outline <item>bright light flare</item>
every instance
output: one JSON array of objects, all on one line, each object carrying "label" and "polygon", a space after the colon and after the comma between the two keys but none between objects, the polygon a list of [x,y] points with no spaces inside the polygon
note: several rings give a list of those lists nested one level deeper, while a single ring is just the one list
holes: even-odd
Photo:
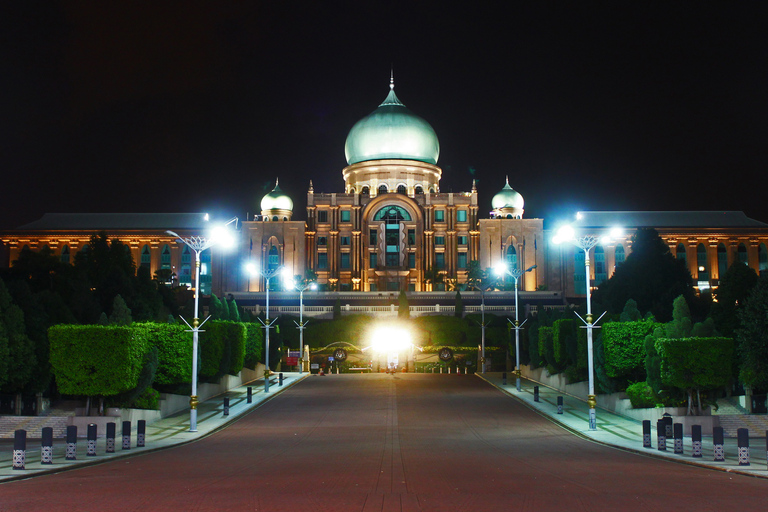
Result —
[{"label": "bright light flare", "polygon": [[375,353],[399,353],[407,349],[412,345],[411,333],[405,328],[397,326],[380,326],[374,330],[371,336],[371,347]]},{"label": "bright light flare", "polygon": [[494,272],[497,276],[501,277],[503,276],[507,273],[508,269],[506,262],[500,261],[494,268]]},{"label": "bright light flare", "polygon": [[255,263],[251,262],[250,262],[245,265],[246,270],[250,273],[248,274],[254,275],[258,274],[258,269]]},{"label": "bright light flare", "polygon": [[575,232],[574,228],[570,225],[564,225],[559,228],[556,235],[553,239],[554,244],[558,244],[575,240]]},{"label": "bright light flare", "polygon": [[219,245],[226,248],[232,248],[235,244],[235,238],[231,230],[227,229],[226,226],[221,225],[213,227],[210,234],[210,239],[214,244]]}]

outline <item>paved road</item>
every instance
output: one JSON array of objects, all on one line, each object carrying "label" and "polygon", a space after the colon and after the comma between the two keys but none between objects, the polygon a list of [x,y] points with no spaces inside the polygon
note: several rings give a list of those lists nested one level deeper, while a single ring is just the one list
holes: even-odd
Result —
[{"label": "paved road", "polygon": [[187,445],[51,475],[0,484],[0,510],[114,510],[413,511],[586,510],[765,510],[768,480],[705,469],[624,452],[576,437],[474,376],[408,374],[388,375],[311,376],[226,428],[202,440]]}]

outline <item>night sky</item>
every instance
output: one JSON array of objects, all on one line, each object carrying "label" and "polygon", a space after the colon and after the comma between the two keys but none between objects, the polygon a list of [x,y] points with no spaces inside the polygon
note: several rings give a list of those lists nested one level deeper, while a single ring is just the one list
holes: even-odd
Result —
[{"label": "night sky", "polygon": [[318,192],[343,192],[344,139],[354,123],[375,109],[386,96],[392,66],[399,100],[432,125],[441,143],[442,191],[466,191],[477,178],[483,217],[506,176],[526,200],[525,217],[544,217],[550,226],[580,210],[739,210],[768,223],[766,164],[768,157],[768,11],[762,2],[509,2],[498,8],[484,6],[492,2],[381,2],[36,2],[4,2],[0,10],[0,166],[2,177],[0,228],[13,228],[52,212],[209,212],[223,216],[254,214],[276,178],[295,201],[296,218],[303,219],[309,178]]}]

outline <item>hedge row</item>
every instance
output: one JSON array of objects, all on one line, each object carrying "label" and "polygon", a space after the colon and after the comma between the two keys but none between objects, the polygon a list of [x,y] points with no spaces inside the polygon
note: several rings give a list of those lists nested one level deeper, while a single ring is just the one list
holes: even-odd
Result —
[{"label": "hedge row", "polygon": [[[191,382],[192,362],[192,335],[186,327],[174,324],[137,323],[129,326],[73,325],[56,325],[49,328],[50,362],[60,391],[64,394],[94,396],[116,396],[136,389],[150,353],[157,353],[157,368],[153,375],[153,384],[174,386]],[[210,321],[204,326],[199,339],[199,366],[201,379],[217,379],[226,374],[236,375],[244,366],[248,354],[248,367],[254,367],[261,355],[261,337],[257,325],[225,321]]]}]

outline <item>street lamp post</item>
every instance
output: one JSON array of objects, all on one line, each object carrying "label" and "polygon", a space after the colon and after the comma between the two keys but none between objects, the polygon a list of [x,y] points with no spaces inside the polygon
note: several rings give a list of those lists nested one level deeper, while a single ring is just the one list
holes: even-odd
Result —
[{"label": "street lamp post", "polygon": [[516,390],[521,391],[520,353],[520,331],[523,327],[522,326],[527,320],[526,318],[521,325],[519,321],[519,307],[518,280],[523,274],[531,271],[537,267],[537,265],[532,266],[523,271],[516,266],[511,269],[506,268],[506,264],[502,263],[497,268],[497,273],[502,274],[506,273],[514,279],[515,295],[515,320],[514,325],[516,341],[515,345],[516,363],[515,367],[516,383]]},{"label": "street lamp post", "polygon": [[[576,237],[574,229],[567,225],[559,229],[553,241],[556,245],[565,242],[571,242],[577,247],[584,251],[585,259],[586,309],[586,319],[575,313],[585,325],[583,328],[587,329],[587,347],[589,390],[587,400],[589,408],[589,430],[597,430],[596,423],[596,399],[594,383],[593,329],[598,328],[597,324],[605,313],[605,311],[594,323],[591,308],[590,263],[589,251],[600,243],[607,243],[611,242],[611,236],[606,236],[601,238],[591,235]],[[620,228],[614,228],[611,233],[614,238],[620,235]]]},{"label": "street lamp post", "polygon": [[231,235],[225,228],[233,222],[237,222],[237,216],[222,226],[213,230],[209,238],[198,236],[185,238],[172,231],[165,232],[175,237],[195,252],[195,282],[194,305],[194,317],[191,326],[182,316],[182,319],[191,330],[193,337],[192,370],[192,375],[190,403],[190,425],[189,432],[197,432],[197,407],[199,403],[197,393],[197,379],[199,333],[203,324],[211,317],[209,315],[203,322],[199,321],[200,268],[200,256],[203,251],[210,248],[218,243],[229,245],[233,242]]},{"label": "street lamp post", "polygon": [[[259,319],[265,330],[265,362],[264,385],[265,394],[269,392],[270,385],[269,380],[270,366],[269,368],[270,331],[277,317],[270,322],[269,315],[269,296],[270,288],[269,283],[272,278],[282,271],[283,267],[279,266],[275,268],[267,270],[263,270],[259,272],[265,279],[266,285],[266,311],[265,320],[263,321]],[[256,267],[250,268],[249,266],[249,270],[254,271]]]},{"label": "street lamp post", "polygon": [[300,283],[296,283],[292,278],[287,278],[285,282],[286,286],[290,288],[293,288],[299,291],[300,303],[300,318],[299,322],[295,322],[300,332],[300,358],[299,373],[302,374],[304,370],[305,359],[304,358],[304,352],[303,333],[307,322],[303,322],[303,313],[304,309],[303,302],[303,293],[308,289],[314,290],[318,288],[315,282],[304,281]]}]

